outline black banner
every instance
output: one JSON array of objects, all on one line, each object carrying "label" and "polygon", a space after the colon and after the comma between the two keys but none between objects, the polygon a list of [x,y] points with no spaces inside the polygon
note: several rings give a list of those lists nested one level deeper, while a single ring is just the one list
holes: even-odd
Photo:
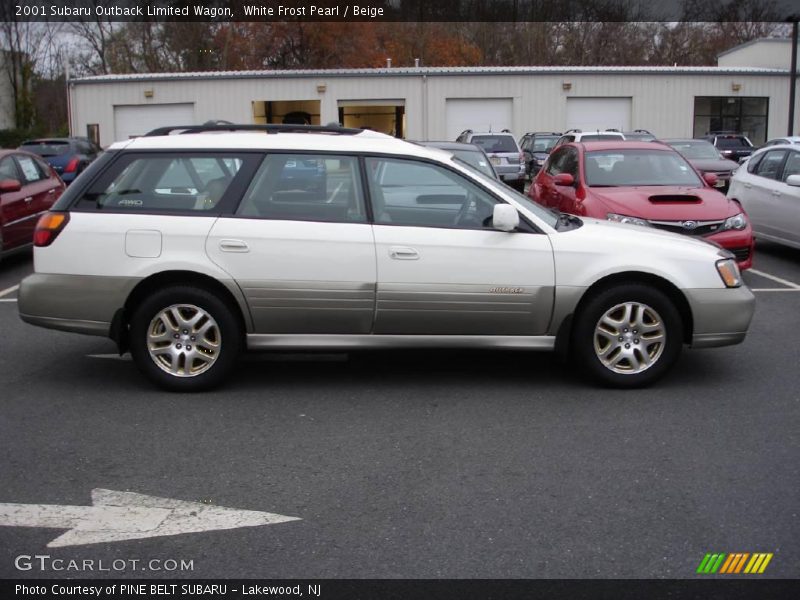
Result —
[{"label": "black banner", "polygon": [[313,580],[102,580],[6,580],[0,583],[0,595],[3,599],[42,598],[74,599],[81,598],[117,599],[126,598],[203,598],[212,600],[282,598],[298,598],[328,600],[533,600],[539,598],[550,600],[662,600],[696,599],[701,600],[736,600],[740,599],[781,600],[800,597],[800,580],[714,579],[685,580]]},{"label": "black banner", "polygon": [[796,0],[687,0],[610,0],[463,0],[445,1],[417,0],[136,0],[4,0],[0,5],[0,21],[150,21],[177,22],[286,21],[290,20],[321,21],[451,22],[466,21],[501,22],[572,22],[717,21],[767,21],[776,22],[797,19],[800,12]]}]

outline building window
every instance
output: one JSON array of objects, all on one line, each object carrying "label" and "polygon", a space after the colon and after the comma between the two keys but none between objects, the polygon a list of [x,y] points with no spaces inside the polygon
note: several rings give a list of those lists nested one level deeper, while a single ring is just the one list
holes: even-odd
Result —
[{"label": "building window", "polygon": [[695,97],[694,112],[694,137],[701,137],[710,132],[719,131],[727,131],[745,134],[757,147],[766,141],[769,98],[763,97]]}]

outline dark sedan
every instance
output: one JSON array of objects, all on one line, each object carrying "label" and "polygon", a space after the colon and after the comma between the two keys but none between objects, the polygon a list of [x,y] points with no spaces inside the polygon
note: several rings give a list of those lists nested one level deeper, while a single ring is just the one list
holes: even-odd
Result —
[{"label": "dark sedan", "polygon": [[52,166],[65,183],[69,184],[103,151],[87,138],[72,137],[70,138],[45,138],[25,141],[19,149],[39,155]]},{"label": "dark sedan", "polygon": [[733,172],[739,167],[738,163],[723,157],[717,149],[709,141],[696,139],[669,139],[663,141],[678,151],[698,170],[703,173],[713,173],[717,175],[717,180],[715,187],[723,191],[727,191]]}]

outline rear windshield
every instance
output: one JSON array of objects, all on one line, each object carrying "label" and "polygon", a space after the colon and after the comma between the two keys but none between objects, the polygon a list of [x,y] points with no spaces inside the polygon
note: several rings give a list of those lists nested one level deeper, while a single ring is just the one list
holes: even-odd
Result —
[{"label": "rear windshield", "polygon": [[699,142],[668,142],[669,145],[677,150],[685,157],[691,159],[720,159],[718,150],[709,142],[697,141]]},{"label": "rear windshield", "polygon": [[581,142],[604,141],[611,141],[624,139],[622,135],[594,135],[590,134],[588,135],[582,135],[580,139]]},{"label": "rear windshield", "polygon": [[451,150],[454,156],[481,172],[490,177],[494,178],[495,174],[485,155],[479,151],[462,150]]},{"label": "rear windshield", "polygon": [[726,149],[749,148],[753,146],[743,137],[735,136],[729,137],[717,137],[716,144],[718,148]]},{"label": "rear windshield", "polygon": [[65,154],[69,151],[69,142],[65,141],[49,140],[26,142],[19,148],[23,150],[34,153],[40,156],[55,156]]},{"label": "rear windshield", "polygon": [[552,148],[556,142],[560,138],[557,136],[547,137],[535,136],[532,150],[535,152],[545,152]]},{"label": "rear windshield", "polygon": [[519,152],[515,139],[510,135],[476,135],[471,138],[470,143],[479,146],[487,153],[517,153]]}]

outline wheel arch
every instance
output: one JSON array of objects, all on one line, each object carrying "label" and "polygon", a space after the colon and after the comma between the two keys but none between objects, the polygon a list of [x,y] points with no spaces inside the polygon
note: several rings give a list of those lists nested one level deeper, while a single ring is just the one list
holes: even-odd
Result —
[{"label": "wheel arch", "polygon": [[215,294],[227,304],[237,320],[243,333],[250,331],[251,327],[249,312],[241,293],[234,283],[227,285],[212,277],[195,271],[172,270],[155,273],[139,281],[128,295],[122,308],[118,309],[113,318],[109,335],[117,344],[121,355],[129,349],[129,327],[131,315],[137,306],[153,291],[167,287],[186,285],[193,286],[207,290]]},{"label": "wheel arch", "polygon": [[691,343],[694,327],[692,310],[687,299],[680,289],[668,280],[655,274],[637,271],[629,271],[610,274],[596,281],[582,294],[573,311],[564,317],[558,328],[556,336],[556,349],[560,356],[565,356],[571,344],[574,320],[575,316],[581,312],[590,299],[602,291],[621,284],[633,284],[638,283],[654,287],[666,295],[674,304],[681,317],[683,330],[683,344]]}]

